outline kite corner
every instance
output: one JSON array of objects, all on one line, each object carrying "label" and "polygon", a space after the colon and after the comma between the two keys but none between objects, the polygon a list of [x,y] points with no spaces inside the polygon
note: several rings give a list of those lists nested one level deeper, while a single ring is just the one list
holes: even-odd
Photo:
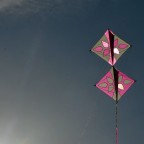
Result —
[{"label": "kite corner", "polygon": [[112,29],[108,28],[106,29],[109,31]]},{"label": "kite corner", "polygon": [[95,84],[92,86],[96,87],[96,84]]}]

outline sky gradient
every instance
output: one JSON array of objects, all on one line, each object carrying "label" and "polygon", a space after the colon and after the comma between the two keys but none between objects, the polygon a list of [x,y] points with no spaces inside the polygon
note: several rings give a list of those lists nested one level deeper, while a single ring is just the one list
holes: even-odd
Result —
[{"label": "sky gradient", "polygon": [[143,112],[144,107],[143,103],[144,99],[143,94],[144,76],[143,72],[144,68],[143,64],[144,58],[143,41],[144,25],[143,14],[144,10],[143,8],[144,2],[125,0],[75,0],[71,1],[61,0],[12,0],[3,0],[0,4],[0,90],[0,144],[115,144],[115,101],[98,89],[93,86],[110,70],[111,66],[95,54],[89,51],[101,37],[109,27],[114,33],[127,42],[132,45],[122,56],[116,64],[116,68],[137,81],[119,101],[118,114],[119,138],[119,144],[135,144],[138,142],[142,143],[144,140],[144,127],[143,123],[144,119]]}]

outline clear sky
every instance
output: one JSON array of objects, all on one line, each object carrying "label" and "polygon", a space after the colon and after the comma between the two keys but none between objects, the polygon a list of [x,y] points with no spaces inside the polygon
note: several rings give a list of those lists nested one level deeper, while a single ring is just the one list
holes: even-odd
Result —
[{"label": "clear sky", "polygon": [[144,139],[144,124],[143,126],[144,117],[143,112],[144,106],[143,102],[144,84],[143,64],[144,60],[143,52],[144,30],[143,8],[144,2],[139,0],[61,0],[2,0],[0,3],[0,144],[115,144],[115,101],[93,86],[96,83],[110,70],[110,65],[93,53],[88,52],[105,32],[108,27],[122,39],[133,46],[126,51],[116,64],[116,68],[137,81],[127,92],[124,97],[120,99],[118,111],[119,139],[119,144],[130,144],[143,143]]}]

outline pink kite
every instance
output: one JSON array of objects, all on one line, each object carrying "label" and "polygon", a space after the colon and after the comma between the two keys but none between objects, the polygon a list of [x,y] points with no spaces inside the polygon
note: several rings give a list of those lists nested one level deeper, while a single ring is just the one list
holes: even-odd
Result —
[{"label": "pink kite", "polygon": [[121,56],[130,46],[130,45],[123,40],[121,39],[110,30],[107,30],[100,40],[97,42],[91,50],[93,52],[98,55],[103,59],[109,63],[109,64],[113,66]]},{"label": "pink kite", "polygon": [[135,81],[123,73],[113,67],[112,67],[108,73],[96,84],[97,87],[104,92],[109,96],[115,100],[119,100],[124,94],[132,85],[134,82]]},{"label": "pink kite", "polygon": [[135,81],[123,73],[113,67],[112,67],[108,73],[96,84],[96,86],[110,97],[114,99],[116,102],[116,114],[115,119],[116,117],[116,144],[118,144],[118,127],[117,116],[118,118],[117,113],[118,113],[117,111],[118,101],[125,93],[133,84]]}]

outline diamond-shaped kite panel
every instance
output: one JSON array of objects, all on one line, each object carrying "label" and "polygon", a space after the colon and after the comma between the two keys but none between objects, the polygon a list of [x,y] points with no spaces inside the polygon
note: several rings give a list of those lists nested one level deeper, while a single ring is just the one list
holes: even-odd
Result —
[{"label": "diamond-shaped kite panel", "polygon": [[97,83],[99,84],[96,84],[97,87],[104,92],[109,96],[115,100],[119,100],[124,94],[132,85],[134,82],[135,81],[123,73],[113,67],[112,67],[108,73]]},{"label": "diamond-shaped kite panel", "polygon": [[130,46],[130,45],[121,39],[110,30],[107,30],[100,40],[97,42],[91,50],[93,52],[100,56],[102,58],[110,64],[110,65],[114,65],[121,56]]}]

